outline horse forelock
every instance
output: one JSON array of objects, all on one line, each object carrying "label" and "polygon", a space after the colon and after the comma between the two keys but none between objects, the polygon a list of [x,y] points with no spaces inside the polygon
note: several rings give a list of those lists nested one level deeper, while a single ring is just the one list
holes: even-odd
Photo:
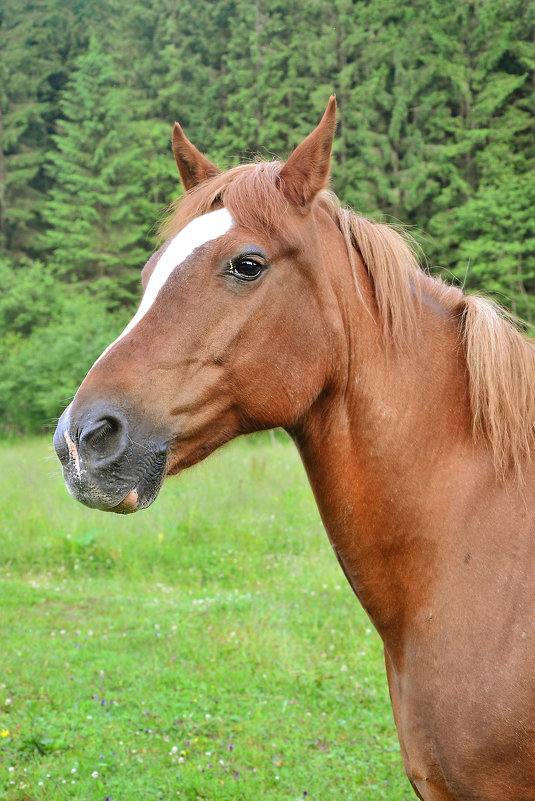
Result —
[{"label": "horse forelock", "polygon": [[279,176],[282,164],[276,161],[268,162],[260,161],[255,163],[240,165],[199,184],[172,204],[157,233],[158,242],[161,244],[173,236],[195,218],[222,206],[228,209],[234,219],[243,227],[253,230],[272,231],[281,221],[288,207],[288,202],[278,188]]},{"label": "horse forelock", "polygon": [[[420,327],[422,292],[434,299],[457,326],[460,348],[465,353],[474,436],[488,439],[498,476],[505,477],[512,469],[519,478],[533,450],[535,431],[535,345],[518,331],[511,318],[493,302],[479,296],[465,295],[461,290],[427,274],[419,266],[417,245],[404,229],[372,221],[342,207],[334,194],[322,190],[314,202],[327,212],[344,237],[348,256],[348,268],[352,271],[357,295],[362,299],[356,271],[356,252],[360,255],[369,276],[376,305],[377,318],[384,346],[405,349],[414,345],[418,337],[424,335]],[[173,204],[159,231],[160,242],[164,242],[197,217],[222,206],[227,208],[236,222],[252,231],[260,229],[269,232],[279,230],[288,208],[288,202],[279,188],[280,161],[261,162],[236,167],[204,182]]]}]

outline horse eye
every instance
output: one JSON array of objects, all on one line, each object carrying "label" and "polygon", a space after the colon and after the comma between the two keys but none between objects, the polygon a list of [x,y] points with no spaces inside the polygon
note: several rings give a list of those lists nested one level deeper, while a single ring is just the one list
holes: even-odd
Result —
[{"label": "horse eye", "polygon": [[249,281],[254,280],[259,277],[263,270],[265,264],[258,257],[244,256],[230,262],[230,268],[229,272],[240,279]]}]

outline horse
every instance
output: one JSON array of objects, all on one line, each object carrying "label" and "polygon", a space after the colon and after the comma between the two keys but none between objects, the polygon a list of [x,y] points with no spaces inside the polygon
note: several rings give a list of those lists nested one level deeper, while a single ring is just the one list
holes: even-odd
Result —
[{"label": "horse", "polygon": [[142,300],[131,322],[94,364],[59,421],[54,440],[69,493],[87,506],[127,514],[154,502],[165,476],[179,473],[238,435],[281,426],[290,434],[301,455],[328,537],[348,582],[382,638],[389,689],[405,771],[418,798],[427,801],[535,801],[535,550],[533,449],[535,410],[535,347],[493,302],[444,283],[420,268],[410,237],[344,208],[327,188],[336,118],[336,101],[332,97],[320,122],[284,161],[258,161],[222,172],[190,142],[177,122],[172,133],[173,149],[185,192],[172,206],[161,227],[159,246],[142,270]]}]

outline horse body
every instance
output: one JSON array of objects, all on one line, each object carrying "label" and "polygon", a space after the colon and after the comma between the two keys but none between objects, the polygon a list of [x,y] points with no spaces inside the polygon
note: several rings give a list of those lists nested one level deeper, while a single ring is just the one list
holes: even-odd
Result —
[{"label": "horse body", "polygon": [[[530,475],[521,490],[513,480],[504,485],[497,482],[493,459],[486,444],[474,442],[465,367],[458,351],[456,323],[424,295],[427,279],[422,278],[423,308],[418,346],[397,354],[387,353],[377,337],[377,322],[352,307],[342,328],[347,338],[346,352],[353,354],[331,395],[323,396],[294,433],[327,532],[347,578],[383,639],[390,691],[407,774],[421,798],[430,801],[465,799],[496,801],[535,798],[535,741],[533,687],[535,532],[531,510],[535,501]],[[359,274],[360,287],[370,282],[361,263]],[[349,285],[340,296],[351,297]]]},{"label": "horse body", "polygon": [[[348,579],[383,639],[390,691],[407,774],[426,801],[453,799],[510,799],[535,797],[534,757],[532,656],[533,652],[533,524],[525,515],[524,504],[496,488],[492,465],[487,455],[487,487],[480,484],[477,460],[471,459],[471,470],[459,471],[457,450],[426,474],[426,460],[409,471],[406,458],[400,465],[397,448],[386,454],[372,454],[370,458],[391,463],[389,471],[370,476],[366,458],[354,458],[364,444],[347,431],[345,452],[340,434],[332,443],[321,433],[313,446],[309,437],[299,443],[325,526]],[[400,436],[399,445],[409,455],[413,441]],[[483,489],[488,500],[482,508],[481,496]]]},{"label": "horse body", "polygon": [[[286,427],[300,451],[328,536],[346,576],[382,638],[392,703],[406,771],[417,795],[426,801],[513,801],[535,799],[534,650],[535,488],[528,454],[534,401],[526,375],[507,416],[495,365],[502,363],[508,383],[534,360],[531,348],[489,305],[481,309],[455,289],[443,287],[409,265],[412,256],[398,236],[359,218],[349,218],[320,192],[326,181],[334,124],[334,101],[320,124],[283,165],[250,165],[223,176],[175,129],[174,151],[188,193],[165,229],[173,242],[199,218],[206,231],[163,281],[161,264],[172,245],[164,246],[143,269],[144,297],[154,297],[92,368],[58,426],[55,443],[71,493],[84,503],[126,513],[152,503],[166,474],[179,472],[236,435],[275,426]],[[221,229],[209,227],[222,207],[231,215]],[[161,274],[155,293],[153,276]],[[522,427],[522,408],[529,421]]]}]

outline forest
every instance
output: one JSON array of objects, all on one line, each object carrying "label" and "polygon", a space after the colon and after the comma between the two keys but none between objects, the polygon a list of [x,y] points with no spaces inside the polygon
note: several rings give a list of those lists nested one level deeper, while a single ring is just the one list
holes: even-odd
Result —
[{"label": "forest", "polygon": [[318,121],[330,94],[338,96],[339,120],[332,167],[332,187],[343,202],[368,217],[406,226],[425,252],[428,268],[472,291],[484,291],[530,324],[535,314],[535,8],[534,0],[330,0],[131,0],[0,0],[0,431],[4,435],[37,431],[52,424],[99,353],[120,331],[139,299],[139,272],[154,246],[154,230],[164,209],[181,192],[170,146],[171,125],[178,120],[194,143],[222,168],[259,156],[284,158]]}]

